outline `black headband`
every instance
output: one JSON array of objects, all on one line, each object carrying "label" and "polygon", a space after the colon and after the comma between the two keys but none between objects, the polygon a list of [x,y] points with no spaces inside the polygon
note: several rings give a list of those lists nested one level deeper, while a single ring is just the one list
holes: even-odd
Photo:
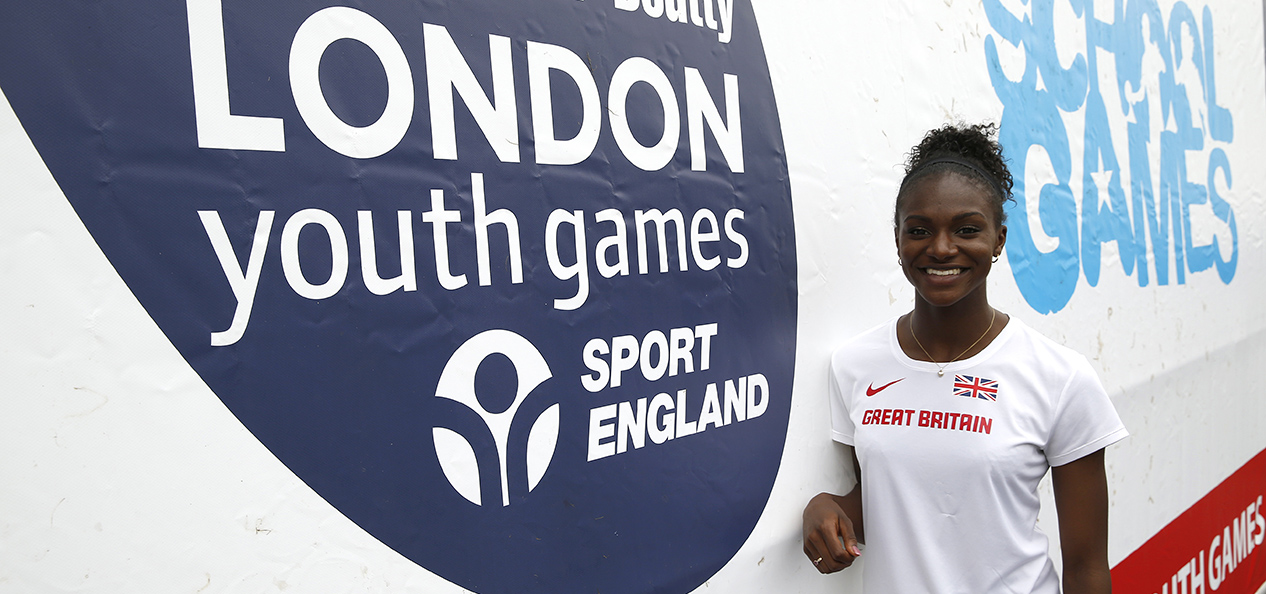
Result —
[{"label": "black headband", "polygon": [[906,176],[899,189],[899,194],[904,190],[908,182],[913,179],[922,171],[937,164],[948,163],[959,165],[973,171],[985,180],[1001,199],[1005,200],[1007,195],[995,177],[977,165],[961,157],[954,155],[946,155],[934,158],[920,165]]}]

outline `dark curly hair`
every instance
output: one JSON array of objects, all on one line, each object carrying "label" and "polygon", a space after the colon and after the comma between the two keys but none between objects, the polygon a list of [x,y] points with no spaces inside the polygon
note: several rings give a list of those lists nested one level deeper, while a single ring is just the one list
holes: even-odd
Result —
[{"label": "dark curly hair", "polygon": [[990,193],[996,223],[1000,225],[1006,221],[1005,202],[1015,200],[1012,196],[1013,179],[1000,146],[996,139],[998,127],[994,122],[971,125],[961,124],[948,125],[927,132],[921,142],[910,151],[905,166],[905,175],[894,206],[894,225],[898,227],[897,213],[901,208],[906,189],[916,181],[939,172],[952,171],[972,180]]}]

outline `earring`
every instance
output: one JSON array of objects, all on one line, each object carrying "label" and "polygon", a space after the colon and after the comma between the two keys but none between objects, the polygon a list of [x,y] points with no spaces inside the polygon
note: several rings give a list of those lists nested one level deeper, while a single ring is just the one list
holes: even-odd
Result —
[{"label": "earring", "polygon": [[1000,255],[997,255],[993,257],[992,261],[993,263],[997,263],[1000,257]]}]

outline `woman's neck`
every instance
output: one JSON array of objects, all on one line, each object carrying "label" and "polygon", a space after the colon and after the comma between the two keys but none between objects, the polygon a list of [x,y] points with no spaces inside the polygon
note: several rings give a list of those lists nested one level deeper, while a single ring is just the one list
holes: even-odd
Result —
[{"label": "woman's neck", "polygon": [[[930,358],[934,361],[944,363],[974,355],[988,345],[1010,318],[991,307],[986,299],[977,299],[970,302],[961,301],[950,306],[938,307],[916,298],[915,308],[904,318],[905,332],[912,343],[908,349],[903,341],[903,349],[914,358],[922,360]],[[899,328],[898,337],[903,338],[902,333]]]}]

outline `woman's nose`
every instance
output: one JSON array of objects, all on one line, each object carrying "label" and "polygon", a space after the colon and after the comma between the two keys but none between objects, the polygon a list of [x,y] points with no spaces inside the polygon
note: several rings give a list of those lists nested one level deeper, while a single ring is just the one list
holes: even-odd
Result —
[{"label": "woman's nose", "polygon": [[933,238],[929,250],[929,254],[938,258],[951,256],[955,254],[957,248],[953,241],[953,238],[947,233],[936,233]]}]

